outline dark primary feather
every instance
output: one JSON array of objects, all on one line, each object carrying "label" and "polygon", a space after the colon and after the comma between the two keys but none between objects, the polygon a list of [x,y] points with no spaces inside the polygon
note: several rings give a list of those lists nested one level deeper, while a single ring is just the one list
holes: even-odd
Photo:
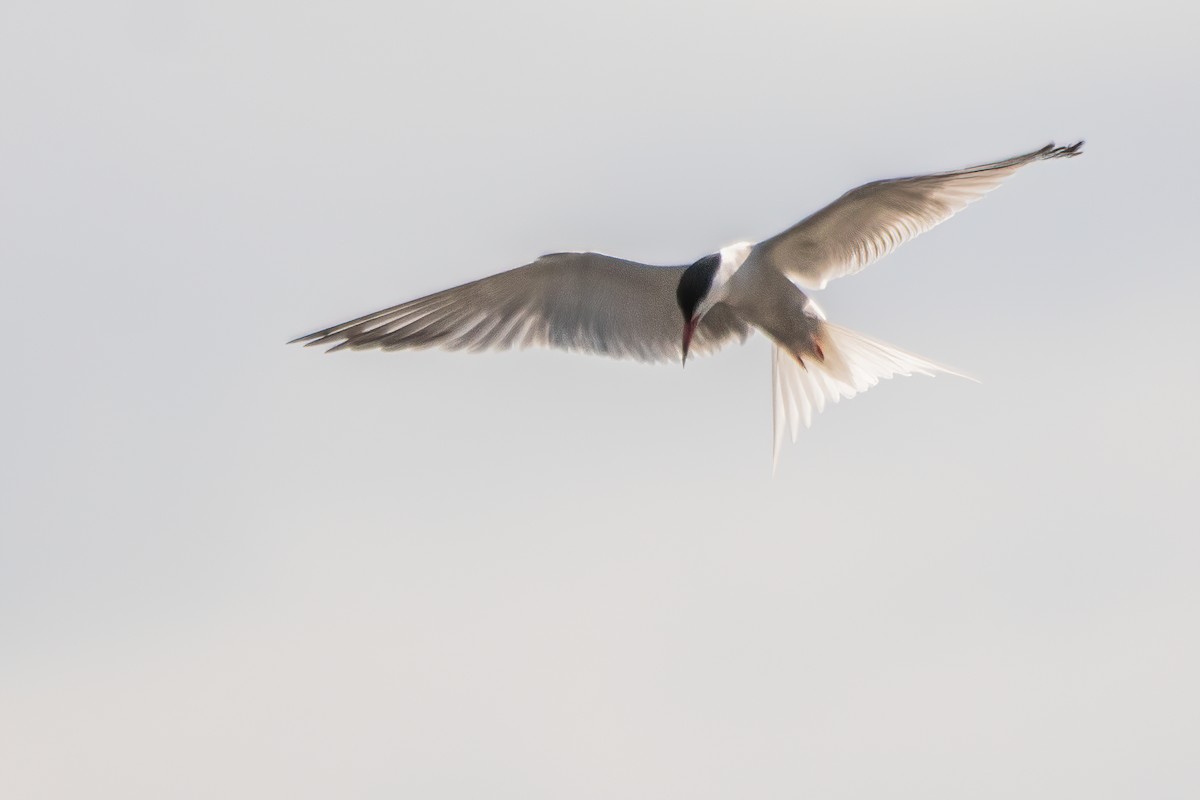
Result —
[{"label": "dark primary feather", "polygon": [[[404,303],[295,339],[309,346],[335,343],[331,350],[380,348],[387,350],[430,347],[479,350],[541,345],[646,361],[678,360],[681,356],[682,316],[676,301],[676,288],[685,268],[652,266],[594,253],[558,253],[542,257],[527,265]],[[730,342],[745,340],[750,330],[727,306],[717,305],[705,316],[692,341],[692,352],[711,352]]]}]

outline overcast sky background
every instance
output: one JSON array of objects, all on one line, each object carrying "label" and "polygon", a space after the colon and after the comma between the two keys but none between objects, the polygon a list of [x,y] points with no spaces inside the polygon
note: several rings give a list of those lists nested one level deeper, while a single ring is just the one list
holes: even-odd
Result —
[{"label": "overcast sky background", "polygon": [[[813,798],[1195,798],[1200,792],[1200,570],[1197,263],[1194,253],[1200,130],[1196,11],[1182,3],[1017,2],[1013,3],[443,3],[3,2],[0,15],[0,311],[11,335],[3,359],[0,531],[0,794],[6,797]],[[770,349],[761,338],[679,369],[558,353],[345,353],[328,356],[282,343],[317,328],[564,249],[591,249],[659,263],[687,263],[732,241],[765,238],[865,180],[961,167],[1084,137],[1084,157],[1035,165],[946,225],[817,296],[831,318],[981,378],[897,379],[824,413],[770,474]]]}]

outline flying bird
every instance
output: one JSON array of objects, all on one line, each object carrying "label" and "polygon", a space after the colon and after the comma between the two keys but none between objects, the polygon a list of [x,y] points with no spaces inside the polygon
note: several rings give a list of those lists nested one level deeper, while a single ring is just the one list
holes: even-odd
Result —
[{"label": "flying bird", "polygon": [[1038,161],[1079,155],[1083,141],[1064,147],[1052,145],[1010,159],[948,172],[871,182],[854,189],[788,229],[759,243],[739,242],[685,266],[654,266],[591,252],[568,252],[545,255],[529,264],[375,312],[295,339],[309,346],[333,343],[330,350],[379,348],[385,350],[433,347],[480,350],[542,345],[651,362],[679,359],[685,364],[689,353],[709,353],[759,330],[773,342],[774,462],[787,431],[794,442],[802,422],[806,428],[827,403],[857,394],[894,375],[961,373],[831,322],[803,290],[820,290],[831,280],[857,272],[966,207],[1025,166]]}]

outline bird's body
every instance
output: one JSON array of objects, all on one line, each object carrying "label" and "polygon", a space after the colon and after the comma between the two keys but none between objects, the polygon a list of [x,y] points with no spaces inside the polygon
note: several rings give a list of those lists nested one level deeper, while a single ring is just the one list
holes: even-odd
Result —
[{"label": "bird's body", "polygon": [[819,316],[813,313],[809,298],[784,275],[761,260],[752,258],[752,245],[744,244],[734,251],[731,274],[722,289],[721,301],[731,306],[741,318],[770,337],[775,343],[802,363],[814,357],[819,361],[823,360],[819,339],[821,324]]},{"label": "bird's body", "polygon": [[432,346],[478,350],[543,345],[648,361],[687,358],[689,352],[711,352],[732,341],[742,341],[756,328],[774,342],[773,369],[776,459],[786,429],[795,435],[826,403],[849,397],[892,375],[956,373],[940,365],[829,322],[802,289],[822,289],[830,279],[854,273],[946,219],[1026,165],[1040,160],[1078,155],[1083,142],[1066,147],[1047,147],[1012,159],[951,172],[867,183],[781,233],[758,243],[740,242],[684,267],[657,267],[595,253],[555,253],[520,267],[386,309],[301,337],[308,345],[336,343],[330,350],[378,348],[389,350]]}]

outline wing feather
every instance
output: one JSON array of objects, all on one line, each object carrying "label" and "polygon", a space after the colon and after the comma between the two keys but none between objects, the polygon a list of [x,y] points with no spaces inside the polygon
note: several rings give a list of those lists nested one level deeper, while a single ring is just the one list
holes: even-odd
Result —
[{"label": "wing feather", "polygon": [[1040,160],[1075,156],[1081,152],[1083,141],[1061,148],[1050,144],[1036,151],[1004,160],[955,171],[873,182],[854,189],[789,229],[758,244],[753,253],[806,288],[821,289],[832,279],[856,273],[902,244],[931,229],[996,187],[1022,167]]},{"label": "wing feather", "polygon": [[[652,266],[594,253],[561,253],[544,256],[527,265],[391,307],[297,338],[308,345],[333,345],[329,350],[378,348],[388,350],[432,347],[479,350],[541,345],[653,362],[680,358],[683,321],[675,299],[675,289],[685,268]],[[744,341],[751,329],[727,306],[719,304],[705,315],[691,343],[692,353],[711,352],[732,341]]]}]

